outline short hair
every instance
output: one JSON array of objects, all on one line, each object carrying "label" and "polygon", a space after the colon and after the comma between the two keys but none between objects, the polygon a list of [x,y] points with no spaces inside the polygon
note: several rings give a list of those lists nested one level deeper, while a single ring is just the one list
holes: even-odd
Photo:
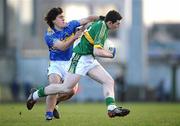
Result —
[{"label": "short hair", "polygon": [[58,15],[63,13],[63,10],[59,7],[55,8],[53,8],[50,10],[49,11],[45,17],[44,19],[51,28],[55,28],[54,27],[53,19],[54,21]]},{"label": "short hair", "polygon": [[105,22],[112,21],[110,22],[114,23],[118,20],[121,20],[122,18],[122,17],[119,12],[115,11],[116,10],[112,10],[108,12],[105,17]]}]

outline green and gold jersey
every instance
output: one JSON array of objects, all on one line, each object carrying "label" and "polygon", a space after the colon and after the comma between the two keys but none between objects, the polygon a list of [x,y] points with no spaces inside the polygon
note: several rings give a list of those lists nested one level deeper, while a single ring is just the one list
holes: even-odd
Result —
[{"label": "green and gold jersey", "polygon": [[93,56],[93,50],[94,46],[96,48],[103,48],[105,40],[106,40],[108,35],[108,31],[109,31],[107,26],[105,22],[101,20],[99,20],[97,21],[92,23],[87,29],[84,33],[82,37],[81,38],[80,43],[72,50],[76,53],[82,55],[87,55],[92,54]]}]

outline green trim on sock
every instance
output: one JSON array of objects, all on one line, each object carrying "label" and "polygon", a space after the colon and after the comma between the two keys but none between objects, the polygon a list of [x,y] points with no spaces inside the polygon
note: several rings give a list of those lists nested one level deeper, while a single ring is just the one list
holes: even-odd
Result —
[{"label": "green trim on sock", "polygon": [[44,87],[42,87],[38,89],[38,95],[39,97],[43,97],[47,96],[44,91]]},{"label": "green trim on sock", "polygon": [[115,105],[115,101],[114,98],[110,97],[109,97],[107,98],[106,99],[106,103],[107,107],[109,105]]}]

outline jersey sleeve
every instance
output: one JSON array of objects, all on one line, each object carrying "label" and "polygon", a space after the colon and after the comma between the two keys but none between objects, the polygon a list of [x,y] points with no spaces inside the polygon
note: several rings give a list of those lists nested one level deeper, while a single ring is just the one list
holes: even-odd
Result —
[{"label": "jersey sleeve", "polygon": [[52,48],[54,44],[55,43],[59,41],[59,39],[54,37],[50,35],[45,35],[44,40],[45,38],[45,41],[49,48]]},{"label": "jersey sleeve", "polygon": [[73,31],[71,32],[75,32],[76,28],[80,26],[80,22],[77,20],[73,20],[68,23],[68,27]]},{"label": "jersey sleeve", "polygon": [[94,28],[96,32],[96,35],[94,39],[94,47],[97,48],[103,48],[104,44],[103,40],[104,41],[103,37],[104,38],[106,30],[106,25],[103,23],[98,23],[100,24],[96,24],[94,27],[96,28]]}]

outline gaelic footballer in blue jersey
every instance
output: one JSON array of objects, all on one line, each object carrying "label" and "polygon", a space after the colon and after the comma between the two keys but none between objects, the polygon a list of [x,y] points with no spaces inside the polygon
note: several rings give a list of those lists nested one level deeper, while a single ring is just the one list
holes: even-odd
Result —
[{"label": "gaelic footballer in blue jersey", "polygon": [[49,48],[50,56],[50,60],[53,61],[69,61],[72,55],[72,53],[73,45],[70,45],[69,48],[63,48],[59,49],[54,46],[56,43],[61,42],[65,42],[69,39],[73,38],[74,36],[74,34],[76,30],[76,28],[80,26],[80,22],[76,20],[73,20],[66,24],[66,27],[63,28],[58,30],[54,28],[48,28],[47,32],[46,32],[44,37],[45,41],[47,44]]},{"label": "gaelic footballer in blue jersey", "polygon": [[[82,25],[85,25],[99,18],[98,16],[90,16],[86,18],[79,20],[74,20],[67,23],[64,18],[63,11],[61,8],[57,7],[58,8],[52,8],[47,14],[45,18],[45,20],[49,27],[45,33],[44,38],[45,41],[49,49],[49,54],[50,64],[48,70],[48,76],[49,84],[61,84],[63,81],[66,74],[67,74],[69,61],[72,55],[73,44],[75,40],[79,38],[83,31],[83,28],[77,31],[76,32],[76,28]],[[62,94],[55,95],[51,95],[47,96],[46,101],[47,106],[46,115],[46,120],[52,120],[53,117],[58,118],[59,118],[59,116],[58,112],[55,108],[56,104],[60,101],[63,101],[68,99],[72,97],[75,93],[78,85],[69,92]],[[26,107],[30,110],[34,107],[32,106],[26,105],[28,106]],[[31,96],[36,98],[38,96],[36,93],[35,95]]]}]

